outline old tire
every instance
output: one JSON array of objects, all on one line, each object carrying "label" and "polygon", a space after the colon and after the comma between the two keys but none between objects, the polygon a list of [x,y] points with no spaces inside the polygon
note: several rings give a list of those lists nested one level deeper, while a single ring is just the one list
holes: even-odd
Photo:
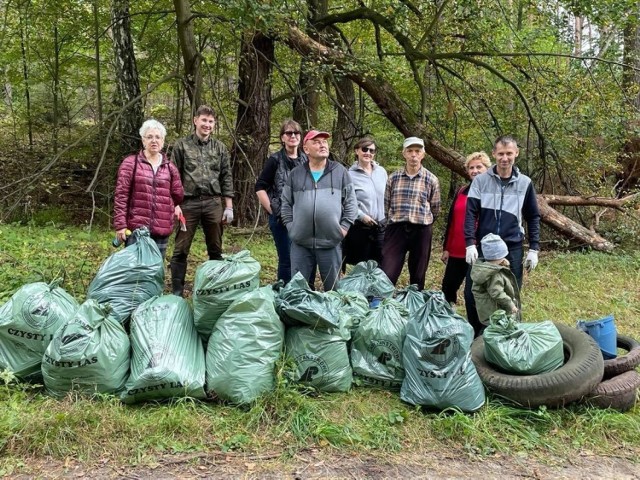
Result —
[{"label": "old tire", "polygon": [[617,347],[627,351],[628,353],[609,360],[604,360],[604,379],[610,379],[617,376],[634,369],[640,364],[640,343],[630,337],[618,334],[617,337]]},{"label": "old tire", "polygon": [[473,343],[471,349],[472,359],[479,375],[488,390],[519,405],[532,408],[542,405],[553,407],[560,407],[577,400],[590,393],[603,380],[604,362],[599,346],[588,334],[566,325],[554,322],[560,333],[563,340],[565,355],[565,364],[555,371],[529,376],[508,374],[500,371],[486,361],[484,354],[484,342],[482,337],[478,337]]},{"label": "old tire", "polygon": [[594,390],[585,397],[585,402],[589,405],[601,408],[612,408],[624,412],[630,409],[635,405],[637,397],[637,391],[640,386],[640,374],[634,370],[631,370],[604,381],[599,384]]}]

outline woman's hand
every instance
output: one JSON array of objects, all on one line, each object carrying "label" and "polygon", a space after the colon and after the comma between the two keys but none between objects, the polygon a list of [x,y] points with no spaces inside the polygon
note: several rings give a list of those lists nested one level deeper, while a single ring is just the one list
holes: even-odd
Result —
[{"label": "woman's hand", "polygon": [[441,261],[446,265],[448,261],[449,257],[449,252],[445,250],[444,249],[441,257]]},{"label": "woman's hand", "polygon": [[116,231],[116,235],[117,239],[121,242],[125,242],[127,237],[126,231],[129,230],[126,228],[124,228]]},{"label": "woman's hand", "polygon": [[368,215],[365,214],[362,219],[361,221],[366,225],[371,226],[378,224],[377,223],[373,218]]},{"label": "woman's hand", "polygon": [[182,211],[180,206],[175,206],[174,211],[174,215],[175,219],[179,221],[182,214]]}]

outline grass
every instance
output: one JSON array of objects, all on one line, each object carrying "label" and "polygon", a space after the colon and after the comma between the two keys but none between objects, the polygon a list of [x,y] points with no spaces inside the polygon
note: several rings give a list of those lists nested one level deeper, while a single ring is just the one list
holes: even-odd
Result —
[{"label": "grass", "polygon": [[[92,463],[107,458],[116,463],[152,465],[161,454],[212,451],[270,453],[289,458],[302,449],[316,448],[364,453],[422,452],[436,450],[461,451],[473,456],[506,455],[565,458],[582,451],[621,455],[635,460],[640,452],[640,406],[625,414],[573,405],[561,410],[521,410],[489,399],[487,406],[473,415],[451,410],[440,412],[420,410],[401,402],[397,393],[357,387],[347,394],[309,394],[290,384],[280,372],[276,389],[250,406],[240,408],[218,403],[181,400],[168,404],[124,405],[108,395],[93,400],[71,396],[58,402],[33,385],[0,385],[0,473],[8,473],[31,457],[73,458]],[[548,319],[574,324],[577,319],[592,319],[613,313],[619,331],[638,338],[640,333],[637,323],[640,305],[640,253],[609,255],[597,253],[549,253],[543,253],[539,267],[525,278],[523,297],[525,319],[533,321]],[[4,302],[24,283],[64,276],[66,290],[83,302],[87,287],[102,260],[111,253],[112,232],[101,230],[86,231],[75,227],[64,228],[0,225],[0,301]],[[225,251],[237,251],[247,247],[263,266],[262,279],[264,284],[275,279],[275,250],[267,231],[243,231],[231,229],[225,235]],[[435,250],[428,275],[429,288],[438,288],[444,270]],[[207,256],[200,235],[194,244],[188,276],[191,281],[197,264]]]}]

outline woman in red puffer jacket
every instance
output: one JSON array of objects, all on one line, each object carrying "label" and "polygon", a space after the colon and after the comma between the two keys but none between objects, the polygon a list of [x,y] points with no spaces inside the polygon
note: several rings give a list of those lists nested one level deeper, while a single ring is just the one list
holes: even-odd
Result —
[{"label": "woman in red puffer jacket", "polygon": [[132,231],[141,227],[147,227],[159,248],[164,259],[169,237],[173,231],[175,219],[175,208],[183,201],[184,193],[179,172],[162,151],[167,129],[157,120],[146,120],[139,130],[144,148],[136,154],[127,156],[123,161],[118,171],[114,202],[114,227],[119,241],[126,241],[127,246],[135,241],[134,236],[126,236],[126,230]]}]

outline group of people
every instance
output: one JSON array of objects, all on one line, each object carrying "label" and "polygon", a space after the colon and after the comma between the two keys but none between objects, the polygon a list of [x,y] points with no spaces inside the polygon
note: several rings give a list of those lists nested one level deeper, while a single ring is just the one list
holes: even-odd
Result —
[{"label": "group of people", "polygon": [[[331,157],[328,140],[330,133],[312,129],[303,136],[300,124],[290,119],[283,122],[280,129],[281,149],[268,158],[255,186],[257,198],[267,214],[278,257],[277,278],[287,283],[296,272],[301,273],[312,288],[318,271],[325,291],[334,289],[346,265],[374,259],[395,286],[407,259],[410,283],[423,290],[432,247],[433,225],[441,208],[440,185],[437,177],[422,165],[425,154],[425,142],[419,137],[406,137],[401,148],[405,166],[389,175],[375,159],[377,145],[371,137],[362,138],[354,146],[355,162],[348,169]],[[118,239],[128,245],[136,239],[126,231],[147,226],[164,259],[168,240],[178,220],[182,224],[176,234],[174,251],[170,262],[173,294],[182,296],[190,248],[198,226],[203,227],[209,260],[222,259],[222,228],[233,221],[233,183],[228,149],[211,135],[216,122],[214,110],[202,105],[193,117],[194,133],[177,141],[169,159],[163,151],[166,130],[157,120],[146,120],[140,130],[143,150],[125,158],[119,168],[114,203],[114,225]],[[472,153],[466,160],[465,168],[472,182],[457,191],[450,210],[445,232],[442,260],[446,265],[442,289],[448,301],[455,304],[461,283],[466,279],[464,296],[468,319],[479,335],[496,306],[517,314],[519,310],[519,290],[522,284],[524,222],[528,225],[529,249],[524,266],[535,269],[539,244],[539,214],[532,182],[513,165],[519,153],[516,140],[508,135],[497,139],[492,153],[497,165],[493,166],[485,152]]]}]

